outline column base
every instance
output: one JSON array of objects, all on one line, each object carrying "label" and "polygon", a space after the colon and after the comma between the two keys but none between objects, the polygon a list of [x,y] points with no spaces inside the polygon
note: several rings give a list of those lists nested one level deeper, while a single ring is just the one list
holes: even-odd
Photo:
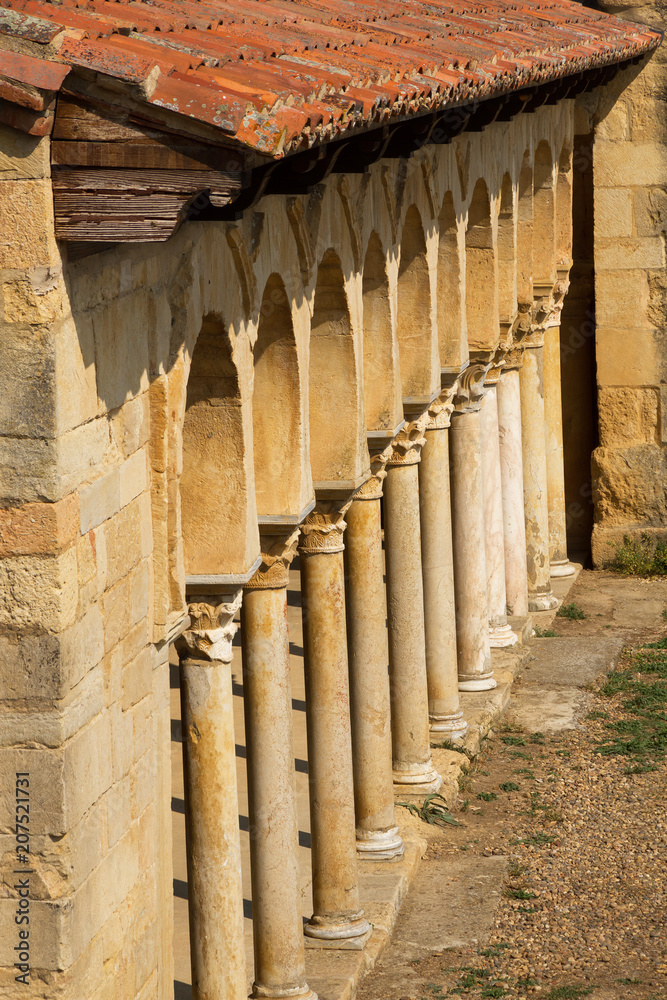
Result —
[{"label": "column base", "polygon": [[266,998],[266,1000],[283,1000],[283,998],[295,998],[295,1000],[318,1000],[317,994],[310,989],[307,984],[295,987],[284,987],[286,988],[263,986],[257,983],[253,983],[251,997],[254,1000],[259,1000],[259,998]]},{"label": "column base", "polygon": [[394,827],[384,831],[357,833],[357,856],[359,860],[376,861],[383,861],[392,860],[404,854],[405,846],[398,832],[398,827]]},{"label": "column base", "polygon": [[559,578],[573,576],[576,571],[574,565],[567,560],[560,560],[558,561],[550,562],[550,576],[553,578]]},{"label": "column base", "polygon": [[341,941],[364,936],[370,931],[370,925],[364,917],[362,912],[351,915],[349,919],[340,920],[328,919],[314,916],[305,924],[304,933],[307,937],[324,941]]},{"label": "column base", "polygon": [[518,644],[518,636],[512,630],[509,624],[507,623],[500,625],[489,625],[489,642],[491,648],[500,648],[512,646]]},{"label": "column base", "polygon": [[429,721],[429,730],[430,734],[447,737],[450,741],[462,740],[468,733],[469,726],[463,717],[463,713],[460,712],[456,714],[448,716],[430,716]]},{"label": "column base", "polygon": [[559,600],[551,593],[546,594],[541,594],[529,595],[528,607],[530,612],[547,611],[556,609],[559,605]]},{"label": "column base", "polygon": [[395,792],[410,795],[426,795],[438,792],[442,786],[443,780],[441,776],[433,767],[431,761],[426,765],[415,765],[415,770],[407,771],[393,770],[393,782]]},{"label": "column base", "polygon": [[472,678],[460,678],[458,684],[459,690],[466,692],[477,692],[495,689],[497,686],[497,681],[491,674]]}]

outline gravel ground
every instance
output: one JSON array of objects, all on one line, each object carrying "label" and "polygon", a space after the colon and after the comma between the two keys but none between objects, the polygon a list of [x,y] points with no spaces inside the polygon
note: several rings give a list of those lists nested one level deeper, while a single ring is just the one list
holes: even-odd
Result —
[{"label": "gravel ground", "polygon": [[[609,735],[609,723],[631,717],[622,707],[623,695],[604,696],[595,690],[589,695],[588,714],[578,729],[545,737],[522,732],[520,726],[494,732],[466,778],[458,806],[466,826],[448,829],[431,840],[425,862],[464,850],[473,855],[503,854],[509,858],[509,873],[488,946],[449,951],[413,964],[425,986],[401,1000],[441,997],[453,993],[488,1000],[505,996],[508,1000],[534,994],[554,1000],[575,1000],[589,994],[593,1000],[663,1000],[667,995],[667,767],[661,758],[647,773],[627,773],[634,763],[625,756],[600,756],[595,747]],[[665,617],[654,629],[632,634],[633,646],[666,635]],[[373,974],[363,985],[359,998],[386,999],[373,989]],[[581,624],[558,621],[559,635],[579,629]]]}]

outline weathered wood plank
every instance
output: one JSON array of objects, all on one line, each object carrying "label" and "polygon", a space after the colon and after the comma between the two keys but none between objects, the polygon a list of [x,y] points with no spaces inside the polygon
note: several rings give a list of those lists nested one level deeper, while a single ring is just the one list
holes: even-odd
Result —
[{"label": "weathered wood plank", "polygon": [[177,169],[190,170],[206,168],[215,169],[222,158],[223,164],[228,158],[211,146],[165,144],[151,139],[141,139],[137,141],[109,142],[98,142],[53,140],[51,147],[51,163],[57,165],[146,169]]},{"label": "weathered wood plank", "polygon": [[200,190],[210,190],[222,194],[229,193],[230,196],[241,189],[241,176],[218,171],[194,170],[93,169],[61,168],[53,170],[52,183],[54,190],[93,191],[119,191],[131,192],[136,195],[164,192],[173,192],[188,196]]}]

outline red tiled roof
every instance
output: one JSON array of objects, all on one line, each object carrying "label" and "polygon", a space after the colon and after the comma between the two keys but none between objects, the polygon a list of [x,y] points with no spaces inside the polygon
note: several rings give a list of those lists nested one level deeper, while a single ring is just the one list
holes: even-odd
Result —
[{"label": "red tiled roof", "polygon": [[[661,33],[584,7],[570,0],[491,0],[485,4],[461,0],[191,0],[0,0],[0,50],[4,34],[32,43],[33,56],[38,45],[49,46],[47,58],[134,84],[143,84],[148,102],[215,126],[224,138],[235,140],[273,158],[352,131],[542,83],[634,58],[658,46]],[[0,77],[13,78],[9,51],[0,52]]]}]

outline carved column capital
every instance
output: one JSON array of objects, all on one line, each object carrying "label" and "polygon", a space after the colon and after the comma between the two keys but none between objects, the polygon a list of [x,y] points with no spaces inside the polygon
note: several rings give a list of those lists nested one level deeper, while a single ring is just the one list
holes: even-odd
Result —
[{"label": "carved column capital", "polygon": [[485,390],[484,384],[490,367],[490,362],[485,363],[473,363],[462,373],[456,384],[453,400],[455,414],[461,414],[467,412],[474,412],[480,409]]},{"label": "carved column capital", "polygon": [[211,603],[205,602],[190,604],[188,610],[192,625],[177,638],[175,645],[181,660],[186,659],[230,663],[232,659],[232,641],[239,625],[233,620],[242,603],[242,588],[228,594],[219,604],[219,596],[210,598]]},{"label": "carved column capital", "polygon": [[391,442],[381,451],[369,449],[370,455],[371,476],[360,488],[354,495],[354,501],[361,500],[377,500],[382,498],[383,492],[383,483],[387,475],[386,466],[391,456],[392,446]]},{"label": "carved column capital", "polygon": [[426,442],[424,435],[424,428],[428,418],[428,411],[417,420],[411,422],[404,427],[393,440],[391,446],[391,454],[386,464],[390,467],[416,464],[420,461],[422,448]]},{"label": "carved column capital", "polygon": [[248,589],[281,589],[286,587],[289,581],[289,567],[296,555],[299,532],[298,528],[281,528],[277,527],[260,529],[261,563],[257,571],[244,587]]},{"label": "carved column capital", "polygon": [[336,500],[330,501],[318,501],[314,509],[306,518],[302,524],[298,547],[300,553],[304,555],[342,552],[344,549],[343,536],[346,526],[344,516],[354,497],[350,497],[347,501]]},{"label": "carved column capital", "polygon": [[444,387],[440,395],[432,402],[427,411],[428,421],[425,426],[425,431],[439,430],[448,428],[451,423],[451,415],[454,409],[455,384]]},{"label": "carved column capital", "polygon": [[504,356],[504,363],[500,374],[502,378],[503,372],[518,370],[523,366],[523,357],[524,349],[522,344],[514,344],[511,348],[507,350]]}]

